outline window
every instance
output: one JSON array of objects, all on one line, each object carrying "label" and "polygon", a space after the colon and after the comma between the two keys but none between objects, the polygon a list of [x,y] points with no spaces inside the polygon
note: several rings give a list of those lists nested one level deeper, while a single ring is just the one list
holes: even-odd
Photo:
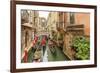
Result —
[{"label": "window", "polygon": [[70,12],[70,24],[74,24],[75,22],[75,16],[73,12]]},{"label": "window", "polygon": [[28,10],[21,10],[21,24],[28,23],[29,21],[29,15]]}]

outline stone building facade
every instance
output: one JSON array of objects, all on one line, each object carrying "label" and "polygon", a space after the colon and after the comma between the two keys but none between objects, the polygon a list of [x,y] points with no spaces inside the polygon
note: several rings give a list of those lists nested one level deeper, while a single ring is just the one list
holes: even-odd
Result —
[{"label": "stone building facade", "polygon": [[58,12],[50,12],[47,19],[47,31],[52,39],[52,34],[53,36],[52,32],[54,32],[52,31],[57,32],[57,27],[59,20]]},{"label": "stone building facade", "polygon": [[64,37],[62,34],[63,38],[63,43],[64,41],[63,46],[63,51],[66,56],[70,58],[68,59],[72,59],[70,60],[75,59],[73,57],[74,53],[75,52],[71,50],[72,38],[75,36],[79,36],[84,35],[89,37],[90,35],[90,14],[88,13],[82,13],[68,12],[50,12],[48,17],[47,24],[49,34],[52,36],[52,30],[56,32],[57,33],[60,29],[60,32],[64,32]]},{"label": "stone building facade", "polygon": [[38,28],[37,33],[38,35],[42,35],[44,31],[45,33],[46,29],[46,19],[43,17],[39,17],[39,22],[37,23],[39,23],[37,27]]},{"label": "stone building facade", "polygon": [[64,41],[65,41],[63,46],[63,50],[64,54],[68,56],[69,58],[69,59],[73,60],[74,59],[75,51],[73,51],[71,46],[72,44],[72,39],[76,36],[84,36],[88,38],[90,38],[90,15],[87,13],[70,13],[68,19],[69,19],[69,23],[66,28],[66,33],[64,37]]},{"label": "stone building facade", "polygon": [[35,34],[37,30],[36,26],[37,28],[38,22],[38,16],[39,16],[37,11],[29,10],[21,10],[21,49],[23,54],[25,48],[29,49],[28,48],[29,44],[31,43],[34,37],[34,33]]}]

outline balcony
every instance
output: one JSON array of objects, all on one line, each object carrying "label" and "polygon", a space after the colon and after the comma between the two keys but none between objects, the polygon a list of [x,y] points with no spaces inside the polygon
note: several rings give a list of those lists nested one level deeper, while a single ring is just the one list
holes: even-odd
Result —
[{"label": "balcony", "polygon": [[76,24],[70,25],[72,24],[68,25],[67,24],[66,31],[66,32],[70,32],[71,33],[74,35],[84,35],[84,27],[85,29],[84,24]]},{"label": "balcony", "polygon": [[30,28],[32,28],[32,24],[28,23],[24,23],[23,25],[22,23],[22,26]]}]

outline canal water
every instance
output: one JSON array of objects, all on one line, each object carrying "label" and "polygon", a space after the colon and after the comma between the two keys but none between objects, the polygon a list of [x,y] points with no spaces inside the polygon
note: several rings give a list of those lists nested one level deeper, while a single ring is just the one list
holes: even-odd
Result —
[{"label": "canal water", "polygon": [[[48,61],[65,61],[69,60],[63,52],[61,48],[53,47],[55,48],[49,48],[48,46],[47,50],[48,56]],[[52,49],[54,50],[51,50]]]},{"label": "canal water", "polygon": [[[46,62],[59,61],[68,61],[69,60],[65,54],[63,52],[61,48],[56,47],[50,48],[47,43],[46,49],[44,53],[44,56],[42,56],[42,62]],[[29,63],[33,62],[33,58],[34,54],[32,48],[28,53],[28,63]],[[43,54],[43,50],[41,49],[42,54]]]}]

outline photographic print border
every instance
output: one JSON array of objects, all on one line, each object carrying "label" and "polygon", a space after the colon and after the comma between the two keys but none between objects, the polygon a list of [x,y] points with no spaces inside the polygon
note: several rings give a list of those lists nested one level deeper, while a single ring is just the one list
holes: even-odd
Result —
[{"label": "photographic print border", "polygon": [[[10,36],[11,42],[11,57],[10,55],[11,59],[11,62],[10,60],[11,67],[10,68],[12,73],[15,72],[23,72],[34,71],[38,71],[53,70],[68,69],[83,68],[96,67],[97,65],[97,6],[89,5],[84,5],[70,4],[57,3],[53,3],[41,2],[25,1],[11,1],[11,15],[10,13],[11,17],[11,28],[10,33],[11,31],[11,38]],[[64,66],[50,67],[32,68],[18,69],[16,67],[16,27],[17,29],[16,24],[16,6],[17,4],[24,5],[30,5],[45,6],[59,7],[63,7],[78,8],[83,8],[90,9],[94,9],[94,64],[85,65],[81,65],[69,66]]]}]

